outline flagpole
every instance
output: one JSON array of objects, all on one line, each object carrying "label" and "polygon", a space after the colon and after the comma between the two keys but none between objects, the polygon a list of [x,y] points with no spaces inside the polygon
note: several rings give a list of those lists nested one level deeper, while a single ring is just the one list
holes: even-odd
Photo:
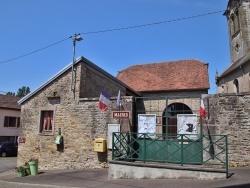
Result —
[{"label": "flagpole", "polygon": [[[119,123],[121,127],[121,119],[119,115]],[[121,104],[119,104],[119,113],[121,109]]]},{"label": "flagpole", "polygon": [[[201,95],[200,102],[200,115],[201,121],[203,117],[207,128],[208,136],[208,137],[210,144],[209,151],[208,151],[210,155],[212,158],[213,160],[214,158],[214,156],[215,152],[213,143],[211,134],[210,133],[209,127],[208,126],[206,113],[205,106],[203,101],[203,97]],[[202,128],[203,130],[203,127]]]},{"label": "flagpole", "polygon": [[215,152],[213,143],[212,136],[211,136],[209,128],[206,119],[205,121],[208,133],[210,145],[209,149],[209,153],[212,158],[213,160],[214,158]]},{"label": "flagpole", "polygon": [[[119,113],[121,110],[121,100],[120,91],[119,89],[118,93],[116,105],[117,105],[119,109]],[[121,119],[119,116],[119,123],[121,127]]]}]

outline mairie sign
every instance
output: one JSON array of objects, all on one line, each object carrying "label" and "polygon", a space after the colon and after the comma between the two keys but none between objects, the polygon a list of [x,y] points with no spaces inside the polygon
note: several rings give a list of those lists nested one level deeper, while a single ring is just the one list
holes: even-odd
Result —
[{"label": "mairie sign", "polygon": [[112,114],[113,118],[130,118],[130,112],[128,111],[112,111]]}]

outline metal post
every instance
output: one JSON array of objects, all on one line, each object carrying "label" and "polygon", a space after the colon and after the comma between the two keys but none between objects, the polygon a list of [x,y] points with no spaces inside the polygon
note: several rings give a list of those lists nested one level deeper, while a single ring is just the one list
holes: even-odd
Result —
[{"label": "metal post", "polygon": [[81,34],[74,34],[73,37],[73,56],[72,60],[73,58],[72,63],[72,68],[71,73],[72,71],[71,76],[71,88],[70,86],[71,90],[72,92],[75,88],[73,86],[73,80],[75,69],[74,71],[75,57],[75,51],[76,41],[80,41],[83,40],[81,36],[79,35]]},{"label": "metal post", "polygon": [[114,137],[115,133],[113,131],[112,136],[112,160],[114,160],[114,143],[115,145],[114,141]]},{"label": "metal post", "polygon": [[143,163],[145,163],[146,157],[146,137],[145,139],[146,134],[144,132],[143,136],[144,134],[143,139],[144,137],[143,142]]},{"label": "metal post", "polygon": [[181,166],[183,166],[184,161],[184,157],[183,154],[184,156],[183,147],[183,134],[181,134]]},{"label": "metal post", "polygon": [[74,70],[75,56],[75,51],[76,37],[76,33],[73,37],[73,58],[72,63],[71,78],[71,91],[75,90],[74,89],[73,86],[73,82]]},{"label": "metal post", "polygon": [[201,146],[201,152],[202,150],[201,155],[201,164],[204,164],[203,157],[204,148],[203,137],[204,136],[203,129],[203,119],[201,115],[200,118],[200,140],[201,144],[200,142]]},{"label": "metal post", "polygon": [[229,166],[228,161],[228,139],[227,135],[225,135],[226,143],[226,178],[228,178],[228,164]]}]

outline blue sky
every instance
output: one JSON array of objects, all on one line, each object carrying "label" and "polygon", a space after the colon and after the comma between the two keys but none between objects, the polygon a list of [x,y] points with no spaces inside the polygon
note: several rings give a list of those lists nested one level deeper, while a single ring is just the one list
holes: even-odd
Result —
[{"label": "blue sky", "polygon": [[[227,22],[223,12],[187,19],[181,19],[225,10],[227,6],[228,0],[129,0],[25,0],[1,0],[0,5],[0,94],[10,91],[15,93],[21,86],[29,86],[32,91],[48,80],[72,61],[72,53],[73,49],[72,40],[68,38],[75,33],[80,33],[84,40],[76,43],[76,57],[83,56],[114,76],[120,71],[132,65],[177,60],[190,59],[196,59],[209,64],[210,88],[209,93],[216,93],[215,76],[216,70],[221,74],[230,64],[229,44]],[[169,21],[165,23],[130,29],[92,34],[90,32],[102,31],[154,23]],[[35,51],[56,43],[59,43],[43,50],[33,53]],[[31,53],[31,54],[14,60],[7,61],[30,53]],[[179,19],[179,21],[171,21]]]}]

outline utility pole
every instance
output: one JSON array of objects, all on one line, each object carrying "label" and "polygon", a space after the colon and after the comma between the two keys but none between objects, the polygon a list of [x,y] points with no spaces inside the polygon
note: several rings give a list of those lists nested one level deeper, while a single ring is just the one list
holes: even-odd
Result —
[{"label": "utility pole", "polygon": [[75,57],[75,51],[76,41],[80,41],[84,39],[79,35],[81,34],[76,34],[76,33],[72,36],[73,44],[73,55],[72,66],[71,81],[71,91],[75,90],[74,89],[73,84],[74,75],[75,69],[74,71]]}]

